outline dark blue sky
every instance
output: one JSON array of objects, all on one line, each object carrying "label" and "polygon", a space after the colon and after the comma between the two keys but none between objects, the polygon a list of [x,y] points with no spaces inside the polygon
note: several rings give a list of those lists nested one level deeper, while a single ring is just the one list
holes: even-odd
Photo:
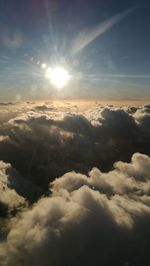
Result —
[{"label": "dark blue sky", "polygon": [[[0,91],[1,99],[46,99],[51,97],[100,98],[145,98],[150,97],[150,54],[149,50],[150,44],[150,1],[133,1],[107,0],[103,1],[99,0],[35,0],[0,0]],[[43,62],[50,66],[54,65],[66,67],[72,76],[70,83],[63,90],[59,92],[48,83],[41,68]],[[95,31],[100,32],[103,24],[106,20],[111,26],[104,30],[103,34],[97,34],[96,37],[92,37]],[[129,12],[126,10],[130,10],[129,14],[124,16],[124,12]],[[110,21],[113,16],[113,21],[117,19],[115,23]]]}]

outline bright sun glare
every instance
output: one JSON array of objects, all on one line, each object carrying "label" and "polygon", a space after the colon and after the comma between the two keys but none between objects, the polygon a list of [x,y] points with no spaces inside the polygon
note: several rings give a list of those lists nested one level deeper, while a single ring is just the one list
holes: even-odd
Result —
[{"label": "bright sun glare", "polygon": [[67,70],[62,67],[56,67],[52,68],[51,67],[47,68],[45,75],[46,78],[50,80],[51,84],[52,84],[56,87],[59,88],[63,88],[69,81],[69,74]]}]

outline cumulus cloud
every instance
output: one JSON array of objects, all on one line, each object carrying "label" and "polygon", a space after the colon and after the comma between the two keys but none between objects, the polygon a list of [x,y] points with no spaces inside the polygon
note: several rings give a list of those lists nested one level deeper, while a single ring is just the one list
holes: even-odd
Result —
[{"label": "cumulus cloud", "polygon": [[17,266],[35,265],[39,266],[58,265],[86,265],[90,266],[95,265],[104,265],[108,266],[113,265],[123,266],[127,265],[148,266],[149,264],[148,252],[150,243],[149,236],[150,232],[149,228],[150,216],[150,196],[149,192],[150,186],[150,157],[137,153],[133,155],[130,163],[116,162],[112,171],[105,173],[94,167],[87,175],[74,172],[69,172],[61,177],[54,180],[50,185],[51,195],[42,198],[34,205],[22,211],[22,213],[11,219],[10,227],[6,237],[0,244],[0,257],[2,266],[16,265]]},{"label": "cumulus cloud", "polygon": [[1,218],[5,218],[12,215],[15,212],[20,208],[25,207],[25,200],[22,196],[17,193],[17,184],[16,186],[17,178],[19,177],[16,171],[12,168],[10,164],[7,164],[1,161],[0,162],[0,221],[1,219]]},{"label": "cumulus cloud", "polygon": [[47,192],[49,182],[62,175],[67,172],[74,170],[86,174],[93,167],[97,167],[104,171],[111,170],[115,161],[122,160],[128,162],[134,152],[139,152],[150,155],[149,144],[150,146],[150,134],[149,129],[150,115],[149,106],[139,107],[119,107],[107,106],[105,107],[97,105],[89,109],[80,108],[72,104],[56,104],[48,103],[39,105],[33,104],[16,105],[17,115],[16,114],[6,122],[1,123],[0,132],[1,136],[0,140],[0,159],[8,163],[12,164],[24,179],[32,183],[33,187],[37,186],[32,200],[37,200],[37,198]]},{"label": "cumulus cloud", "polygon": [[139,125],[139,126],[141,129],[142,130],[148,133],[149,135],[150,133],[150,105],[146,105],[142,108],[140,108],[135,112],[134,117],[135,119]]},{"label": "cumulus cloud", "polygon": [[133,266],[149,266],[149,258],[150,232],[149,228],[150,218],[150,133],[149,129],[150,121],[150,108],[148,104],[142,107],[132,106],[128,107],[104,106],[97,104],[91,107],[85,108],[73,103],[15,103],[12,110],[11,104],[1,105],[0,124],[0,245],[0,265],[5,266],[13,265],[18,266],[34,265],[71,266],[97,266],[101,265],[110,266]]}]

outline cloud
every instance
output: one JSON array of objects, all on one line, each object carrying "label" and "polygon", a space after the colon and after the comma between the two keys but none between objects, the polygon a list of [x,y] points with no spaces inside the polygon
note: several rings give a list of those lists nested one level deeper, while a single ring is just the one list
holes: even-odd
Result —
[{"label": "cloud", "polygon": [[111,74],[104,74],[94,75],[96,74],[87,75],[90,77],[91,75],[91,78],[99,79],[110,78],[121,78],[125,79],[123,78],[134,79],[150,79],[150,75],[139,75],[141,74],[137,75],[124,74],[116,73],[118,74],[113,74],[109,73]]},{"label": "cloud", "polygon": [[5,106],[14,105],[16,103],[10,102],[0,102],[0,106]]},{"label": "cloud", "polygon": [[117,265],[126,265],[147,266],[149,262],[148,252],[150,243],[149,236],[150,232],[149,228],[150,216],[150,171],[150,157],[137,153],[133,155],[130,163],[118,162],[114,165],[114,170],[104,173],[95,167],[86,175],[74,172],[69,172],[51,183],[51,196],[41,198],[38,202],[15,217],[11,219],[10,228],[6,238],[0,244],[0,257],[2,266],[14,265],[19,266],[34,265],[38,266],[59,265],[86,265],[90,266],[95,265],[104,265],[108,266]]},{"label": "cloud", "polygon": [[14,265],[19,266],[34,265],[39,266],[58,265],[87,266],[100,265],[111,266],[115,265],[122,266],[130,265],[149,266],[149,258],[150,232],[149,228],[150,218],[150,153],[149,149],[150,139],[149,123],[150,119],[150,109],[149,105],[139,107],[135,106],[117,107],[111,105],[107,106],[96,104],[92,107],[84,108],[78,105],[70,104],[47,103],[37,104],[22,103],[13,105],[13,114],[7,105],[2,107],[7,116],[5,120],[0,118],[0,238],[0,260],[2,266]]},{"label": "cloud", "polygon": [[150,105],[146,105],[142,108],[138,109],[134,115],[135,120],[136,120],[139,125],[139,126],[141,129],[141,130],[145,131],[146,134],[146,131],[149,135],[150,131],[149,125],[150,119]]},{"label": "cloud", "polygon": [[134,7],[119,13],[106,20],[102,23],[94,27],[93,29],[89,30],[85,30],[79,33],[79,34],[75,39],[73,42],[72,47],[72,53],[75,54],[79,52],[83,49],[93,41],[104,33],[108,31],[110,29],[115,25],[117,24],[127,16],[131,13],[132,13],[135,8],[136,7]]},{"label": "cloud", "polygon": [[150,155],[149,147],[150,143],[149,121],[150,119],[148,105],[143,107],[125,107],[125,108],[109,106],[104,107],[96,105],[92,108],[84,110],[80,108],[72,109],[72,105],[62,106],[55,105],[51,111],[52,106],[47,104],[37,108],[32,106],[22,107],[22,113],[19,108],[19,112],[11,119],[0,126],[0,159],[10,164],[19,172],[23,179],[31,183],[26,186],[30,187],[28,194],[19,193],[30,201],[35,201],[48,191],[48,186],[49,182],[54,180],[55,178],[73,170],[86,174],[93,167],[99,168],[103,171],[108,171],[112,169],[114,161],[122,160],[128,162],[134,153],[139,152]]},{"label": "cloud", "polygon": [[[25,207],[26,203],[25,204],[25,199],[20,195],[17,192],[17,185],[16,187],[17,178],[19,178],[19,176],[16,171],[12,168],[10,164],[7,164],[1,161],[0,162],[0,221],[1,219],[1,218],[5,218],[14,214],[14,212],[16,212],[21,208]],[[21,181],[21,185],[23,185],[22,183]]]}]

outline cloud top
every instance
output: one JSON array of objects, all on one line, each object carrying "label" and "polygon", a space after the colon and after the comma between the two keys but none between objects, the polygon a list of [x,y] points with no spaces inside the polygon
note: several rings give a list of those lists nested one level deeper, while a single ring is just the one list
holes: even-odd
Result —
[{"label": "cloud top", "polygon": [[128,107],[102,106],[98,104],[88,109],[70,104],[60,105],[48,103],[40,105],[38,104],[14,105],[10,115],[10,106],[2,106],[3,114],[8,114],[0,120],[0,236],[0,265],[5,266],[13,265],[18,266],[36,265],[71,266],[97,266],[101,265],[110,266],[124,266],[128,265],[149,266],[149,259],[150,231],[149,227],[150,219],[150,153],[149,149],[150,133],[149,129],[150,115],[150,109],[149,104],[141,107],[132,106]]},{"label": "cloud top", "polygon": [[[73,172],[67,173],[54,181],[51,185],[52,194],[48,197],[43,198],[30,208],[26,209],[16,217],[12,219],[6,240],[3,240],[0,245],[0,250],[1,266],[14,265],[18,266],[23,265],[35,265],[39,266],[43,265],[69,265],[70,261],[73,266],[78,265],[97,265],[101,264],[106,265],[126,265],[126,263],[140,265],[146,265],[149,243],[149,227],[147,227],[150,221],[150,177],[149,173],[150,165],[150,157],[138,153],[133,155],[131,163],[116,162],[114,170],[104,173],[96,168],[92,169],[87,176],[82,174]],[[144,239],[146,245],[142,245]]]}]

